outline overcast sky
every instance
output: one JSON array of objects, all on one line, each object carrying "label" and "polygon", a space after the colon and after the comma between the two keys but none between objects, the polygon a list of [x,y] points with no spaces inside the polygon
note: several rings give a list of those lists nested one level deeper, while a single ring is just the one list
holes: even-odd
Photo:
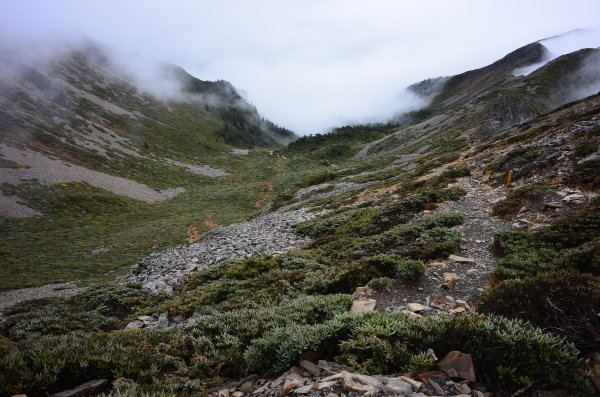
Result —
[{"label": "overcast sky", "polygon": [[396,112],[416,105],[402,90],[409,84],[430,77],[453,74],[486,65],[518,47],[539,39],[579,28],[600,30],[600,0],[535,1],[432,0],[397,1],[367,0],[197,0],[0,0],[0,39],[17,44],[22,40],[83,33],[99,41],[126,51],[140,53],[180,65],[201,79],[229,79],[268,119],[302,134],[320,132],[337,125],[382,120]]}]

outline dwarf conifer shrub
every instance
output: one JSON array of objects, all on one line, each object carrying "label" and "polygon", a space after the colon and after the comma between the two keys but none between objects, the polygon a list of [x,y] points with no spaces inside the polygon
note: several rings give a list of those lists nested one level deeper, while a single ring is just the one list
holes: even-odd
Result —
[{"label": "dwarf conifer shrub", "polygon": [[383,291],[388,288],[391,284],[391,279],[387,277],[378,277],[380,278],[375,278],[370,281],[367,285],[374,290],[379,291]]},{"label": "dwarf conifer shrub", "polygon": [[451,228],[462,223],[464,219],[463,214],[456,212],[449,212],[445,213],[438,213],[422,217],[409,223],[396,226],[386,232],[366,238],[355,247],[355,256],[364,257],[384,252],[414,259],[430,259],[440,257],[445,257],[458,251],[460,247],[460,232]]},{"label": "dwarf conifer shrub", "polygon": [[353,370],[379,374],[403,373],[427,364],[422,353],[431,347],[440,358],[452,350],[473,354],[478,380],[495,385],[502,393],[509,394],[522,388],[553,389],[569,387],[574,393],[584,395],[591,392],[585,361],[579,358],[579,352],[574,345],[557,336],[546,333],[523,322],[494,316],[430,317],[416,320],[399,313],[369,313],[360,315],[344,314],[324,323],[311,326],[299,325],[273,329],[262,337],[254,340],[244,355],[251,369],[259,372],[280,371],[294,364],[303,352],[316,351],[324,358],[336,360]]},{"label": "dwarf conifer shrub", "polygon": [[600,303],[600,278],[587,274],[583,274],[572,271],[560,271],[535,275],[520,279],[508,280],[500,283],[483,295],[479,308],[480,312],[498,314],[506,317],[525,320],[538,327],[561,336],[574,343],[581,349],[588,350],[600,348],[600,318],[597,314]]},{"label": "dwarf conifer shrub", "polygon": [[401,280],[409,282],[411,281],[415,281],[421,278],[425,273],[426,268],[422,261],[418,260],[402,259],[395,265],[395,269],[396,277]]},{"label": "dwarf conifer shrub", "polygon": [[518,213],[524,205],[530,202],[539,202],[544,196],[550,187],[549,183],[541,182],[539,183],[535,183],[521,187],[510,192],[505,199],[494,204],[492,209],[494,215],[506,218],[509,218]]}]

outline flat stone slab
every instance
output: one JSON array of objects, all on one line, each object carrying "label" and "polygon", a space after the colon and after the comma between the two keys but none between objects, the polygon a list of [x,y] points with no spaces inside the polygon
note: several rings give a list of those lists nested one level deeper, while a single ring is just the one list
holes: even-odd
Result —
[{"label": "flat stone slab", "polygon": [[359,313],[375,311],[374,310],[377,303],[375,299],[367,299],[365,300],[360,300],[354,301],[350,310],[353,313]]},{"label": "flat stone slab", "polygon": [[474,263],[475,261],[473,258],[463,257],[456,255],[450,255],[448,258],[449,260],[460,263]]}]

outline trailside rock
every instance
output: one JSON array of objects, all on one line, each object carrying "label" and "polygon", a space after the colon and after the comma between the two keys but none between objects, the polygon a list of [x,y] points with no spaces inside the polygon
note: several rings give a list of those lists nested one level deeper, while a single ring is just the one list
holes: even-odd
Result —
[{"label": "trailside rock", "polygon": [[304,360],[300,362],[300,366],[310,373],[312,375],[316,377],[320,376],[321,372],[321,368],[318,365],[311,362],[307,360]]},{"label": "trailside rock", "polygon": [[456,282],[461,278],[455,273],[451,272],[444,272],[443,274],[444,284],[447,289],[452,289],[456,286]]},{"label": "trailside rock", "polygon": [[437,367],[449,377],[465,379],[471,381],[475,381],[476,379],[475,371],[472,356],[458,351],[451,351],[441,360],[437,363]]},{"label": "trailside rock", "polygon": [[369,312],[374,311],[375,308],[377,303],[375,299],[365,299],[363,300],[358,300],[354,301],[350,310],[353,313],[358,313]]},{"label": "trailside rock", "polygon": [[473,263],[476,261],[472,258],[464,257],[456,255],[451,255],[447,258],[450,260],[459,263]]},{"label": "trailside rock", "polygon": [[376,395],[381,392],[386,393],[391,393],[395,396],[403,396],[410,397],[412,394],[412,386],[408,383],[398,378],[392,378],[377,376],[373,376],[351,373],[343,371],[338,374],[322,379],[323,382],[328,382],[339,379],[345,391],[360,393],[366,396]]}]

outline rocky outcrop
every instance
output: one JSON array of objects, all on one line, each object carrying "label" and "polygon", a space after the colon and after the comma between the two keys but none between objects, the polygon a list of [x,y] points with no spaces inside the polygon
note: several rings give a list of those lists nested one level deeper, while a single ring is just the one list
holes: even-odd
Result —
[{"label": "rocky outcrop", "polygon": [[[442,372],[428,372],[413,378],[408,376],[374,376],[346,371],[338,364],[321,360],[315,363],[307,360],[300,361],[299,366],[294,366],[275,379],[260,379],[254,375],[213,389],[206,394],[210,397],[282,396],[338,397],[377,396],[414,397],[439,396],[443,395],[489,397],[486,387],[475,382],[475,371],[470,355],[459,352],[452,352],[438,363],[448,369],[450,376]],[[432,357],[437,360],[435,354],[431,351]]]}]

